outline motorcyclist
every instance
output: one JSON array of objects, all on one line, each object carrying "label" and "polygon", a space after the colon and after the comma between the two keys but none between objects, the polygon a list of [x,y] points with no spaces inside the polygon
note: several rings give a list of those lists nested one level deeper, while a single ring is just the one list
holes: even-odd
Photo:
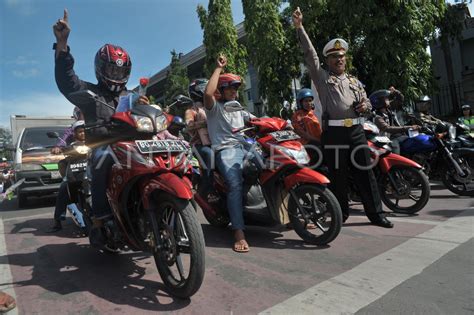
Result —
[{"label": "motorcyclist", "polygon": [[431,104],[431,100],[427,95],[423,95],[416,101],[415,106],[415,117],[423,122],[428,124],[435,125],[443,121],[437,118],[430,114]]},{"label": "motorcyclist", "polygon": [[[66,128],[62,136],[58,140],[56,146],[51,149],[51,153],[56,154],[60,154],[62,151],[62,147],[68,145],[73,141],[74,137],[74,133],[72,125],[71,126],[71,127]],[[75,106],[73,112],[73,118],[77,121],[84,121],[84,116],[81,111],[77,106]]]},{"label": "motorcyclist", "polygon": [[[204,105],[206,109],[208,128],[213,150],[216,152],[216,165],[220,173],[224,178],[228,189],[227,204],[235,240],[233,250],[237,252],[249,252],[249,245],[245,238],[244,232],[243,205],[243,176],[242,178],[244,160],[250,157],[249,152],[249,146],[246,142],[242,134],[234,132],[238,129],[244,127],[245,112],[241,111],[237,111],[227,110],[226,102],[236,100],[238,96],[238,90],[242,82],[240,76],[229,73],[221,74],[224,68],[227,64],[227,58],[222,55],[217,58],[217,65],[209,80],[204,92]],[[258,162],[257,160],[257,166],[261,166]]]},{"label": "motorcyclist", "polygon": [[419,130],[420,126],[416,125],[406,126],[402,126],[399,122],[397,116],[391,110],[391,104],[389,98],[394,93],[389,90],[379,90],[372,93],[369,97],[372,107],[375,112],[374,122],[382,134],[388,136],[392,141],[392,146],[393,152],[399,154],[400,152],[400,143],[407,139],[407,135],[406,134],[409,129]]},{"label": "motorcyclist", "polygon": [[[48,232],[53,233],[60,231],[62,227],[61,221],[64,221],[66,216],[66,209],[67,205],[71,203],[67,189],[68,185],[67,181],[63,181],[60,186],[57,197],[55,206],[54,217],[54,224]],[[68,145],[75,141],[85,142],[85,137],[84,120],[79,120],[72,124],[71,128],[73,131],[74,139],[73,139],[65,144]],[[82,220],[82,228],[85,228],[84,222]],[[62,147],[57,149],[62,150]],[[61,173],[64,174],[65,170]]]},{"label": "motorcyclist", "polygon": [[462,104],[461,110],[462,108],[462,113],[463,115],[457,120],[461,123],[464,124],[469,127],[471,132],[473,132],[474,130],[474,115],[472,112],[471,106],[467,104],[463,105]]},{"label": "motorcyclist", "polygon": [[209,133],[207,127],[207,118],[203,103],[204,91],[208,82],[208,79],[194,79],[189,86],[189,95],[193,101],[193,105],[185,111],[185,116],[186,130],[191,137],[190,142],[194,152],[198,154],[198,158],[203,169],[203,174],[201,174],[201,179],[198,192],[200,196],[207,197],[212,187],[212,170],[213,152],[211,148],[211,141],[209,137]]},{"label": "motorcyclist", "polygon": [[[61,93],[68,99],[70,93],[82,90],[90,90],[96,94],[101,101],[111,106],[111,108],[97,102],[95,106],[77,104],[84,115],[86,124],[103,124],[109,122],[119,101],[119,97],[131,93],[125,88],[130,75],[132,63],[129,55],[123,48],[110,44],[106,44],[97,51],[95,58],[95,73],[98,81],[97,85],[79,79],[73,70],[74,62],[67,42],[70,31],[68,19],[68,11],[64,9],[64,16],[53,25],[53,31],[56,38],[55,48],[55,76],[57,85]],[[104,246],[105,238],[102,227],[105,220],[111,218],[111,210],[106,197],[106,187],[109,172],[113,164],[113,159],[106,145],[99,145],[111,137],[110,131],[104,127],[86,129],[86,143],[94,147],[90,161],[92,179],[91,183],[92,195],[92,207],[91,212],[94,218],[92,228],[89,234],[91,245],[96,246]],[[149,104],[148,98],[140,95],[137,104]]]},{"label": "motorcyclist", "polygon": [[306,145],[307,150],[311,157],[310,165],[313,165],[318,162],[319,158],[318,152],[321,151],[312,147],[320,146],[321,136],[322,131],[320,123],[317,117],[314,113],[314,103],[313,105],[314,96],[312,90],[307,88],[303,88],[298,93],[296,98],[297,110],[293,113],[291,121],[295,131],[301,138],[301,142]]}]

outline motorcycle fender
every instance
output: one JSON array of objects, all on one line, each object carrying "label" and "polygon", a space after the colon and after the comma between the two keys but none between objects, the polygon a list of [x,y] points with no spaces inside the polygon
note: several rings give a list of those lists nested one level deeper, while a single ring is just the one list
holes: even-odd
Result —
[{"label": "motorcycle fender", "polygon": [[385,156],[379,160],[378,165],[378,166],[383,173],[387,173],[393,166],[400,165],[413,167],[418,169],[422,169],[421,165],[412,160],[402,156],[394,153],[390,153],[389,155]]},{"label": "motorcycle fender", "polygon": [[156,190],[161,190],[166,192],[177,197],[177,198],[189,200],[193,198],[192,188],[192,184],[190,180],[186,177],[181,178],[176,175],[172,173],[163,173],[165,174],[160,174],[153,178],[142,184],[142,198],[145,209],[149,208],[149,197],[152,192]]},{"label": "motorcycle fender", "polygon": [[288,190],[297,184],[305,184],[309,183],[322,184],[329,184],[329,179],[325,176],[318,172],[309,168],[302,168],[297,170],[292,174],[285,177],[284,182],[285,188]]},{"label": "motorcycle fender", "polygon": [[472,153],[470,154],[474,154],[474,148],[457,148],[451,151],[454,156],[457,156]]}]

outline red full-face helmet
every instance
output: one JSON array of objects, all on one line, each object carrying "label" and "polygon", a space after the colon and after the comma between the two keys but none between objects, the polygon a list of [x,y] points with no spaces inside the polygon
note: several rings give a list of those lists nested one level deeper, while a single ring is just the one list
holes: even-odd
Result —
[{"label": "red full-face helmet", "polygon": [[242,83],[240,76],[230,73],[220,74],[218,81],[218,85],[217,86],[220,91],[225,88],[233,86],[237,88],[239,88]]},{"label": "red full-face helmet", "polygon": [[110,44],[106,44],[97,51],[95,58],[95,72],[98,81],[109,89],[114,92],[119,92],[124,89],[130,75],[132,63],[129,54],[121,47]]}]

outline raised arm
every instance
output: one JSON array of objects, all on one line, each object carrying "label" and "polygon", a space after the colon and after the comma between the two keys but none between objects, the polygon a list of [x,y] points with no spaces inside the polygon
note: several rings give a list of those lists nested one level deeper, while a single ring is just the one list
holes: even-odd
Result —
[{"label": "raised arm", "polygon": [[224,68],[227,64],[227,59],[224,55],[220,55],[217,59],[217,63],[216,67],[209,80],[205,90],[204,93],[204,107],[209,110],[211,110],[214,105],[215,101],[215,99],[214,95],[217,89],[217,88],[219,77]]},{"label": "raised arm", "polygon": [[60,92],[67,97],[70,93],[87,88],[87,83],[79,79],[75,73],[73,68],[74,66],[74,59],[69,52],[69,48],[67,42],[70,31],[70,27],[68,21],[68,12],[65,8],[63,18],[58,20],[54,26],[53,24],[53,31],[56,38],[55,50],[55,79]]},{"label": "raised arm", "polygon": [[294,25],[297,31],[297,36],[304,54],[305,62],[310,74],[312,81],[316,84],[320,76],[320,72],[323,71],[321,67],[318,55],[305,30],[302,23],[303,19],[303,15],[298,7],[294,12],[292,17]]}]

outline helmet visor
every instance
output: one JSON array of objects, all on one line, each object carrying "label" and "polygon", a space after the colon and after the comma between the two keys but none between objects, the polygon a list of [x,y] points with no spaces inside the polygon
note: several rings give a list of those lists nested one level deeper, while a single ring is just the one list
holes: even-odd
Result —
[{"label": "helmet visor", "polygon": [[105,78],[113,82],[118,83],[123,83],[127,82],[130,74],[131,68],[130,66],[120,66],[110,63],[105,64],[103,71],[104,70],[103,74]]}]

